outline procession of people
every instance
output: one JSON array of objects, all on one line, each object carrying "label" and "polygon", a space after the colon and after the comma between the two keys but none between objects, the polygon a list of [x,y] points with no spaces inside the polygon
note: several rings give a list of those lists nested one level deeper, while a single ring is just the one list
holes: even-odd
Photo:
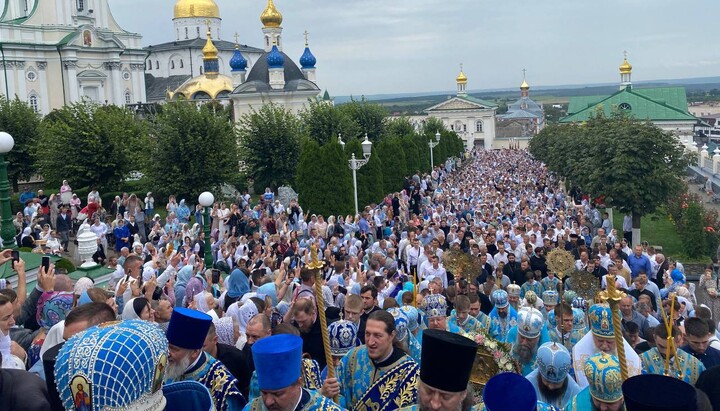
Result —
[{"label": "procession of people", "polygon": [[[646,244],[634,246],[618,235],[607,215],[602,216],[591,198],[569,195],[540,162],[523,150],[482,150],[436,165],[431,173],[408,175],[402,189],[350,216],[311,215],[295,198],[285,204],[269,189],[257,200],[246,194],[218,202],[206,222],[200,209],[170,197],[165,219],[153,213],[158,203],[149,192],[141,202],[135,194],[119,197],[105,210],[96,191],[78,211],[96,228],[115,216],[109,227],[91,229],[98,237],[97,261],[114,269],[108,286],[40,267],[36,285],[27,290],[24,260],[13,261],[9,249],[0,255],[0,264],[12,264],[18,276],[18,287],[0,290],[0,409],[37,410],[436,410],[720,410],[720,354],[714,309],[698,303],[681,267]],[[580,284],[558,276],[547,258],[559,249],[573,258],[575,271],[588,275],[601,292],[589,297]],[[452,259],[462,254],[478,262],[470,269],[458,270]],[[62,215],[47,227],[51,235],[66,212],[61,199],[70,186],[57,197]],[[716,293],[711,272],[701,283],[705,293]],[[29,222],[45,217],[42,205],[30,213]],[[211,229],[210,239],[202,234],[206,223]]]}]

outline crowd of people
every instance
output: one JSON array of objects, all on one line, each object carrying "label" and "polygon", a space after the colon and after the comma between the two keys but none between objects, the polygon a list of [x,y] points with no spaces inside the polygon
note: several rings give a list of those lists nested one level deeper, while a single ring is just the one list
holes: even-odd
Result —
[{"label": "crowd of people", "polygon": [[[57,410],[143,409],[292,410],[524,410],[622,410],[659,409],[709,410],[720,405],[720,345],[715,328],[716,310],[696,299],[694,288],[687,283],[683,267],[644,243],[632,246],[632,239],[619,236],[610,219],[590,199],[568,195],[542,165],[523,150],[476,151],[433,168],[432,173],[408,175],[401,190],[351,216],[324,216],[307,213],[295,199],[284,205],[269,188],[256,200],[245,193],[232,200],[217,202],[209,213],[210,239],[203,236],[203,209],[169,197],[164,220],[155,210],[154,196],[122,195],[106,206],[94,189],[83,207],[66,182],[56,197],[26,191],[21,198],[26,210],[17,217],[18,243],[48,253],[66,253],[72,232],[85,218],[99,245],[94,260],[113,269],[109,284],[94,284],[90,277],[73,281],[66,274],[40,268],[36,286],[27,292],[24,260],[14,261],[8,249],[0,255],[0,264],[13,264],[18,286],[0,290],[0,409]],[[548,253],[563,249],[575,259],[575,269],[593,279],[598,290],[613,285],[626,294],[618,303],[622,329],[616,329],[607,303],[586,300],[583,286],[548,269]],[[479,262],[472,271],[455,272],[449,256],[463,253]],[[699,284],[704,293],[717,296],[717,278],[711,269]],[[625,364],[621,364],[615,337],[622,333]],[[495,366],[477,360],[479,350],[488,354]],[[497,374],[480,382],[477,374]],[[623,382],[621,367],[631,377]]]}]

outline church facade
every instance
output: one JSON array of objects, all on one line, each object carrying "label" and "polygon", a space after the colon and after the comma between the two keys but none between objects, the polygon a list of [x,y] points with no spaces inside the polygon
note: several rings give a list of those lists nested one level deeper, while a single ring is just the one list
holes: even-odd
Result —
[{"label": "church facade", "polygon": [[104,104],[124,105],[146,100],[144,72],[146,52],[141,47],[141,34],[127,32],[119,26],[113,17],[107,0],[3,0],[0,14],[0,94],[27,102],[37,113],[45,114],[64,105],[86,100]]}]

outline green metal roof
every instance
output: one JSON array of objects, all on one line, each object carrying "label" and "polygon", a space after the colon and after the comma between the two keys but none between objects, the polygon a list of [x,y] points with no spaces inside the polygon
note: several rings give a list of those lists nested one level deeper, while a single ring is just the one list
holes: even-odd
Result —
[{"label": "green metal roof", "polygon": [[[20,252],[20,257],[25,263],[25,269],[26,273],[38,269],[41,265],[43,254],[28,252]],[[17,274],[12,268],[12,264],[9,262],[0,266],[0,278],[8,279],[8,278],[16,276]],[[51,264],[57,262],[60,258],[56,256],[50,256],[51,260]]]},{"label": "green metal roof", "polygon": [[484,105],[488,107],[497,107],[497,105],[491,102],[490,102],[474,97],[467,95],[469,96],[457,96],[457,98],[469,101],[478,104]]},{"label": "green metal roof", "polygon": [[588,121],[595,113],[599,106],[608,117],[612,112],[623,104],[629,105],[632,117],[642,120],[659,121],[696,121],[697,119],[688,112],[685,89],[681,87],[672,87],[637,89],[629,87],[608,96],[584,96],[571,98],[568,110],[569,115],[559,121],[565,123]]}]

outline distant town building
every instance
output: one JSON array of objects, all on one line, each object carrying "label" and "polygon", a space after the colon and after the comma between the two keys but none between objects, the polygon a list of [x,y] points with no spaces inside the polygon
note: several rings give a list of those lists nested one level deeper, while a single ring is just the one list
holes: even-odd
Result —
[{"label": "distant town building", "polygon": [[434,117],[441,120],[449,130],[455,131],[465,143],[466,149],[471,150],[475,148],[489,149],[500,148],[496,146],[496,115],[497,105],[468,95],[467,90],[468,77],[464,74],[461,64],[460,74],[456,77],[457,95],[426,109],[427,117]]},{"label": "distant town building", "polygon": [[572,97],[569,104],[567,116],[560,120],[561,123],[571,123],[587,121],[600,110],[608,117],[614,109],[624,111],[639,120],[648,120],[664,130],[674,132],[680,138],[693,138],[696,127],[700,125],[699,119],[689,113],[685,87],[667,87],[637,88],[633,86],[631,80],[632,66],[625,57],[619,68],[621,79],[619,91],[607,96],[592,96]]},{"label": "distant town building", "polygon": [[498,115],[496,127],[496,145],[503,148],[526,148],[530,139],[541,131],[545,124],[545,115],[543,107],[534,101],[529,96],[530,87],[523,75],[523,81],[520,87],[520,99],[508,105],[508,111],[504,114]]}]

